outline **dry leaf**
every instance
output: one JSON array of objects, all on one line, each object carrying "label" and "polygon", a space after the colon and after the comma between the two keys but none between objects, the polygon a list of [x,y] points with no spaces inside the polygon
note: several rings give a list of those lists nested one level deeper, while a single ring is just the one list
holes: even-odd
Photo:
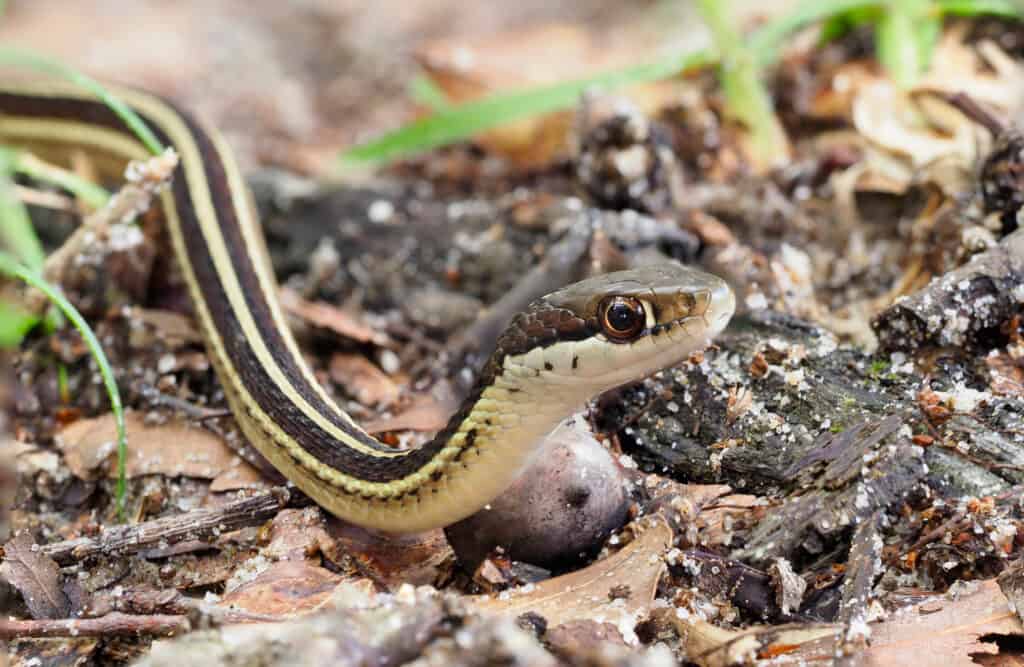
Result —
[{"label": "dry leaf", "polygon": [[[126,470],[129,477],[154,474],[212,479],[231,471],[251,467],[233,452],[219,437],[204,429],[176,419],[160,425],[148,425],[140,413],[128,411],[125,416],[128,439],[128,451]],[[113,415],[109,414],[97,418],[78,421],[60,431],[55,441],[64,453],[66,464],[77,477],[88,480],[95,479],[104,474],[109,478],[116,478],[116,427]]]},{"label": "dry leaf", "polygon": [[0,565],[0,575],[20,592],[33,618],[39,619],[46,618],[53,619],[66,618],[70,610],[70,603],[63,591],[60,572],[56,562],[42,552],[27,532],[21,532],[4,545],[3,552],[4,561]]},{"label": "dry leaf", "polygon": [[278,513],[270,523],[270,541],[261,551],[263,556],[276,560],[301,560],[315,556],[325,546],[332,542],[327,532],[323,514],[317,506],[299,509],[285,509]]},{"label": "dry leaf", "polygon": [[356,560],[359,570],[390,589],[396,589],[404,583],[416,585],[430,585],[439,579],[443,565],[451,561],[453,551],[441,529],[406,535],[376,534],[344,521],[331,518],[328,523],[328,531],[332,539],[332,548],[324,547],[325,557],[342,567],[346,558]]},{"label": "dry leaf", "polygon": [[[968,591],[959,593],[954,599],[934,600],[896,612],[885,622],[869,625],[871,646],[865,652],[862,665],[884,667],[896,665],[942,665],[946,667],[975,667],[979,664],[975,657],[997,656],[1000,652],[995,637],[1006,637],[1017,645],[1024,640],[1024,626],[1013,612],[995,580],[988,580],[975,585],[967,584]],[[803,646],[792,660],[823,660],[835,654],[832,640],[823,640]]]},{"label": "dry leaf", "polygon": [[237,465],[223,472],[213,479],[209,488],[210,492],[219,493],[243,489],[262,489],[267,488],[268,484],[259,470],[251,465]]},{"label": "dry leaf", "polygon": [[284,287],[280,291],[280,301],[284,310],[314,326],[330,330],[342,336],[361,343],[371,343],[383,347],[392,347],[392,342],[385,333],[349,312],[323,302],[308,301],[295,292]]},{"label": "dry leaf", "polygon": [[[502,592],[496,596],[476,597],[472,604],[479,611],[514,616],[533,611],[545,618],[550,628],[576,620],[590,620],[613,623],[627,639],[636,639],[633,630],[636,623],[650,611],[659,581],[665,568],[663,556],[672,543],[673,532],[661,516],[653,516],[634,525],[646,524],[637,538],[620,551],[581,570],[541,582]],[[615,595],[613,589],[629,591],[627,597]]]},{"label": "dry leaf", "polygon": [[408,430],[423,432],[435,432],[441,430],[458,407],[431,395],[417,395],[412,398],[411,404],[394,416],[379,418],[365,422],[362,426],[370,433],[375,434],[384,432]]},{"label": "dry leaf", "polygon": [[362,355],[337,353],[331,357],[329,368],[330,378],[356,398],[362,405],[386,407],[395,403],[400,395],[400,388],[390,377]]},{"label": "dry leaf", "polygon": [[160,337],[171,347],[175,348],[190,344],[198,344],[202,342],[202,337],[192,319],[181,314],[172,311],[137,308],[132,308],[129,320],[137,321],[147,325],[157,332]]},{"label": "dry leaf", "polygon": [[222,598],[220,606],[244,610],[252,613],[276,616],[287,616],[308,613],[316,610],[329,601],[336,587],[344,581],[342,577],[318,566],[300,560],[275,562],[251,581],[237,588]]}]

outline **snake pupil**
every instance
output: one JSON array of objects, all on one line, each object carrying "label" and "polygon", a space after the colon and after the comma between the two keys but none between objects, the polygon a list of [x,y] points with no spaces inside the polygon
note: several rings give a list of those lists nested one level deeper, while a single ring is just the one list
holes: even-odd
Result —
[{"label": "snake pupil", "polygon": [[608,301],[604,308],[602,322],[605,333],[611,337],[621,340],[631,338],[642,330],[645,319],[643,307],[636,299],[617,297]]}]

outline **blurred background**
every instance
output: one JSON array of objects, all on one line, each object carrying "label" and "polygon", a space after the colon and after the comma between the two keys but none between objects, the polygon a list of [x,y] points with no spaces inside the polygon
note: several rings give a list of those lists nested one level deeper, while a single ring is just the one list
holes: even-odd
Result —
[{"label": "blurred background", "polygon": [[[418,111],[409,87],[426,66],[437,76],[457,77],[466,96],[564,79],[650,59],[664,52],[695,49],[707,42],[706,29],[688,0],[589,0],[574,2],[522,0],[512,3],[466,3],[455,0],[380,0],[373,2],[346,0],[295,0],[287,2],[251,2],[247,0],[8,0],[0,27],[0,43],[49,55],[98,78],[133,84],[164,94],[206,116],[224,130],[246,166],[271,163],[312,174],[344,147],[409,121]],[[789,0],[758,3],[736,0],[733,9],[748,24],[751,11],[778,13],[794,3]]]}]

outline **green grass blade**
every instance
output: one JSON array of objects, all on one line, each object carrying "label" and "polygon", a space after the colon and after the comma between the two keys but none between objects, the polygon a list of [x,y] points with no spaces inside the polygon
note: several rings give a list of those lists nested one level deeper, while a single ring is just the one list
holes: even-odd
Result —
[{"label": "green grass blade", "polygon": [[499,94],[484,99],[454,106],[437,114],[421,119],[369,142],[352,148],[341,156],[341,169],[370,165],[424,151],[474,135],[481,131],[513,120],[569,107],[575,104],[582,93],[593,88],[610,89],[663,79],[688,69],[713,62],[712,55],[704,50],[691,53],[677,54],[657,62],[639,65],[594,76],[526,90]]},{"label": "green grass blade", "polygon": [[436,112],[450,109],[453,105],[443,90],[428,76],[424,74],[419,74],[413,78],[408,87],[408,94],[413,101]]},{"label": "green grass blade", "polygon": [[761,168],[776,164],[787,155],[787,142],[776,117],[772,98],[761,77],[761,70],[754,51],[748,48],[736,27],[729,11],[729,3],[719,0],[699,0],[696,4],[703,19],[710,29],[720,57],[719,80],[726,99],[726,109],[729,116],[738,121],[749,131]]},{"label": "green grass blade", "polygon": [[41,243],[33,228],[24,205],[18,200],[13,191],[13,184],[9,177],[14,168],[16,157],[14,152],[0,147],[0,243],[7,248],[23,263],[33,271],[40,271],[45,260],[45,254]]},{"label": "green grass blade", "polygon": [[39,323],[39,317],[27,312],[15,304],[0,300],[0,348],[8,349],[18,347],[27,333]]},{"label": "green grass blade", "polygon": [[935,0],[936,7],[943,13],[960,16],[977,16],[986,15],[1014,19],[1024,19],[1024,3],[1011,0]]},{"label": "green grass blade", "polygon": [[0,65],[8,65],[31,68],[43,72],[62,77],[91,92],[119,116],[153,155],[160,155],[165,149],[149,128],[134,111],[95,80],[58,62],[33,53],[11,48],[0,48]]},{"label": "green grass blade", "polygon": [[0,273],[19,279],[44,293],[51,302],[55,304],[80,333],[99,369],[111,404],[111,409],[114,415],[118,436],[118,476],[116,490],[116,497],[119,516],[124,520],[127,440],[123,407],[112,369],[95,334],[75,307],[55,288],[48,283],[36,272],[23,265],[14,256],[0,251]]},{"label": "green grass blade", "polygon": [[888,0],[885,11],[881,15],[876,26],[876,54],[880,63],[899,86],[905,88],[913,85],[923,73],[930,58],[931,50],[939,34],[941,19],[936,13],[931,11],[930,0]]},{"label": "green grass blade", "polygon": [[48,165],[27,154],[19,152],[15,154],[13,162],[13,170],[37,181],[54,185],[70,192],[93,209],[102,208],[110,198],[110,193],[103,188],[91,182],[81,178],[69,171]]},{"label": "green grass blade", "polygon": [[748,40],[750,50],[754,52],[762,65],[767,65],[776,61],[786,39],[794,32],[807,26],[833,17],[846,12],[871,10],[879,7],[882,0],[804,0],[791,11],[772,21],[754,32]]}]

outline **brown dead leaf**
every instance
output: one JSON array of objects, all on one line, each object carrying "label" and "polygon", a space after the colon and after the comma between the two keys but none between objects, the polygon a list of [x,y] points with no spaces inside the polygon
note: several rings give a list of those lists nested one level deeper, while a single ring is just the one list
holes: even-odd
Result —
[{"label": "brown dead leaf", "polygon": [[[661,516],[653,516],[642,520],[643,528],[635,540],[618,552],[581,570],[547,580],[543,582],[505,591],[496,596],[476,597],[472,603],[478,611],[514,616],[533,611],[545,618],[552,627],[576,620],[599,619],[612,623],[629,635],[635,623],[649,612],[660,579],[665,568],[663,556],[672,544],[673,532]],[[624,598],[614,594],[614,589],[627,585],[630,595]]]},{"label": "brown dead leaf", "polygon": [[259,470],[250,464],[234,466],[215,477],[210,484],[209,490],[214,493],[220,493],[242,489],[267,488],[268,484]]},{"label": "brown dead leaf", "polygon": [[281,561],[273,564],[254,578],[223,597],[219,606],[245,610],[252,613],[279,616],[298,615],[315,611],[329,601],[335,588],[344,581],[341,576],[302,560],[292,561]]},{"label": "brown dead leaf", "polygon": [[5,544],[3,550],[3,561],[0,565],[0,575],[20,592],[33,618],[40,619],[66,618],[70,610],[70,602],[64,593],[59,569],[55,561],[44,554],[28,533],[23,531]]},{"label": "brown dead leaf", "polygon": [[202,342],[202,337],[192,319],[181,314],[171,311],[137,308],[133,308],[129,317],[132,321],[138,321],[151,327],[170,347],[175,348],[190,344],[198,344]]},{"label": "brown dead leaf", "polygon": [[280,291],[280,300],[284,310],[314,326],[330,330],[346,338],[363,343],[370,343],[383,347],[392,347],[393,343],[386,334],[350,312],[323,302],[308,301],[295,292],[284,287]]},{"label": "brown dead leaf", "polygon": [[330,378],[356,398],[362,405],[385,407],[395,404],[400,394],[400,388],[390,377],[362,355],[337,353],[331,357],[329,368]]},{"label": "brown dead leaf", "polygon": [[275,560],[301,560],[315,556],[324,546],[331,544],[331,539],[327,532],[323,512],[316,506],[299,509],[284,509],[276,515],[270,524],[270,542],[262,551],[262,555]]},{"label": "brown dead leaf", "polygon": [[388,535],[372,533],[350,523],[331,518],[327,528],[332,540],[332,548],[323,547],[326,558],[343,567],[346,559],[354,559],[359,570],[385,586],[394,589],[404,583],[416,585],[429,585],[438,580],[444,564],[451,560],[453,553],[442,529],[407,535]]},{"label": "brown dead leaf", "polygon": [[[1007,637],[1019,643],[1024,637],[1024,626],[1013,612],[995,580],[988,580],[976,585],[967,584],[968,591],[959,593],[955,598],[925,603],[929,609],[925,612],[920,605],[905,609],[891,616],[889,620],[869,626],[871,645],[865,652],[863,664],[867,666],[918,665],[942,665],[946,667],[977,667],[977,657],[999,656],[1000,651],[994,637]],[[805,645],[794,655],[794,659],[819,660],[835,655],[832,640],[821,640]]]},{"label": "brown dead leaf", "polygon": [[[140,413],[130,411],[125,414],[128,442],[126,468],[128,477],[155,474],[212,479],[233,470],[248,468],[249,464],[240,459],[219,437],[204,429],[176,419],[157,425],[148,425]],[[105,474],[107,478],[116,478],[116,427],[113,415],[109,414],[97,418],[78,421],[58,432],[56,440],[65,457],[66,464],[77,477],[88,480],[95,479]]]},{"label": "brown dead leaf", "polygon": [[413,397],[410,405],[394,416],[377,418],[364,423],[363,427],[371,434],[393,431],[409,430],[423,432],[436,432],[443,428],[457,407],[443,400],[439,400],[430,395],[418,395]]}]

